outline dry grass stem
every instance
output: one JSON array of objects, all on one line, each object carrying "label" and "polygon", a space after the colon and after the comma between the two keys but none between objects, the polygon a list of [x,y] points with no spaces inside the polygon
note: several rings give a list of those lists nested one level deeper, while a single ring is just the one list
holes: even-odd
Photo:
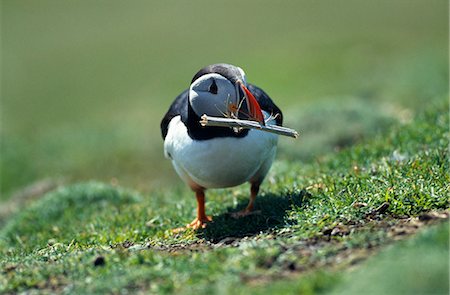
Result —
[{"label": "dry grass stem", "polygon": [[299,133],[294,130],[289,128],[276,125],[268,125],[264,126],[255,121],[244,120],[229,118],[212,117],[205,114],[201,116],[200,124],[205,127],[206,126],[226,127],[235,128],[258,129],[264,131],[273,133],[294,138],[299,138]]}]

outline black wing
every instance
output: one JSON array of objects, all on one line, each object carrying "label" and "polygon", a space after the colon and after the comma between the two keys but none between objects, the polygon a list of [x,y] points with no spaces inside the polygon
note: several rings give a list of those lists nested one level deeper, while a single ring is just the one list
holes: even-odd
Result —
[{"label": "black wing", "polygon": [[276,123],[277,125],[282,126],[283,118],[283,116],[281,110],[277,107],[269,96],[260,88],[252,84],[248,84],[248,88],[250,92],[254,95],[260,106],[262,110],[266,111],[267,112],[273,116],[277,116],[275,117]]},{"label": "black wing", "polygon": [[180,115],[184,118],[187,117],[188,109],[188,93],[189,93],[188,89],[187,89],[177,96],[167,112],[163,118],[160,125],[161,129],[161,134],[164,140],[167,135],[168,131],[168,126],[171,120],[175,117],[179,115]]}]

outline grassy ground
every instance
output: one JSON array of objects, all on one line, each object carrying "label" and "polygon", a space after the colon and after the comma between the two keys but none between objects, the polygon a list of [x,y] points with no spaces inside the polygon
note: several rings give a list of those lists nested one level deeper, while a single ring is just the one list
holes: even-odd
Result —
[{"label": "grassy ground", "polygon": [[[357,271],[358,280],[346,284],[356,293],[362,289],[375,293],[390,291],[394,294],[421,292],[445,295],[448,291],[448,210],[449,185],[447,137],[448,117],[446,100],[439,99],[409,124],[395,126],[389,133],[332,156],[320,163],[300,166],[296,163],[278,161],[271,176],[271,184],[257,201],[258,214],[235,220],[228,213],[245,205],[247,194],[243,188],[213,192],[207,206],[216,219],[204,231],[173,234],[171,229],[184,224],[192,217],[194,209],[191,194],[188,190],[157,192],[146,196],[130,191],[95,182],[68,186],[49,194],[12,218],[0,231],[2,256],[0,280],[3,292],[15,292],[33,289],[63,292],[88,293],[138,291],[165,293],[257,292],[266,294],[301,291],[313,293],[334,290],[346,281],[340,270],[346,266],[355,264],[383,245],[415,232],[431,222],[441,224],[405,246],[398,245],[364,266],[369,272]],[[372,277],[383,281],[372,286]],[[304,274],[293,281],[292,275]],[[400,261],[393,263],[392,256]],[[411,259],[419,254],[421,259]],[[401,278],[406,281],[396,283]]]},{"label": "grassy ground", "polygon": [[[196,293],[315,294],[319,293],[372,294],[448,294],[448,211],[449,203],[448,144],[448,3],[444,1],[345,1],[340,7],[331,2],[234,2],[156,3],[136,1],[126,5],[119,1],[96,2],[22,1],[1,1],[2,34],[0,200],[0,293],[32,292],[89,293]],[[264,88],[284,111],[287,125],[301,131],[301,140],[280,139],[279,154],[256,202],[259,213],[237,221],[228,214],[246,206],[249,187],[207,191],[207,210],[215,219],[204,231],[173,234],[170,229],[184,225],[195,216],[194,196],[179,180],[163,156],[158,123],[173,97],[186,87],[193,73],[205,64],[224,61],[239,65],[246,70],[249,80]]]},{"label": "grassy ground", "polygon": [[246,70],[249,80],[265,89],[285,112],[286,124],[301,130],[303,140],[297,142],[286,140],[281,141],[280,158],[310,161],[323,154],[353,143],[387,127],[393,120],[407,120],[430,99],[447,91],[448,27],[446,1],[432,1],[426,4],[421,1],[348,1],[339,6],[329,2],[293,1],[280,5],[271,1],[221,3],[213,5],[206,1],[180,4],[137,1],[125,6],[121,1],[108,1],[108,9],[103,8],[104,1],[82,1],[61,3],[57,1],[6,1],[2,2],[2,111],[1,199],[8,199],[15,191],[35,181],[62,176],[71,181],[96,179],[108,182],[114,178],[122,185],[146,192],[163,185],[178,183],[178,179],[162,156],[159,122],[173,98],[186,88],[193,74],[204,65],[223,61],[239,65]]}]

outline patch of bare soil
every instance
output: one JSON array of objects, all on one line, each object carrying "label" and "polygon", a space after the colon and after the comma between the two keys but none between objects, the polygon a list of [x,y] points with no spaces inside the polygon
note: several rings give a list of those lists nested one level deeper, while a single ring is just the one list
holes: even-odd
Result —
[{"label": "patch of bare soil", "polygon": [[[120,246],[132,250],[145,250],[162,251],[174,254],[182,254],[188,252],[196,252],[211,251],[218,248],[229,247],[237,247],[246,241],[262,239],[276,239],[282,241],[284,237],[290,241],[280,245],[280,252],[273,256],[266,259],[260,263],[259,267],[266,269],[277,268],[277,272],[267,272],[271,275],[242,275],[242,280],[249,284],[261,284],[278,278],[295,276],[312,271],[318,268],[326,267],[330,269],[337,269],[353,267],[377,252],[383,247],[396,241],[406,239],[417,233],[422,228],[447,221],[449,217],[449,211],[432,211],[424,213],[416,217],[400,218],[384,215],[386,206],[382,205],[359,222],[340,223],[332,228],[325,229],[320,235],[307,239],[302,239],[295,241],[295,233],[289,230],[279,230],[269,234],[243,237],[227,237],[216,243],[204,240],[199,240],[193,243],[163,244],[153,244]],[[364,242],[349,247],[347,243],[350,239],[350,235],[364,234],[375,235],[383,231],[383,239],[368,239]]]},{"label": "patch of bare soil", "polygon": [[[302,240],[288,248],[284,251],[293,251],[297,257],[301,257],[300,262],[296,261],[286,261],[282,267],[282,271],[274,275],[243,276],[242,279],[249,284],[262,284],[277,278],[295,276],[304,273],[310,272],[318,268],[325,267],[332,269],[340,269],[353,267],[377,252],[383,247],[397,241],[409,238],[425,227],[449,221],[449,210],[444,211],[432,211],[421,214],[417,217],[413,217],[398,219],[391,217],[384,218],[379,215],[373,215],[374,219],[366,223],[356,224],[340,224],[331,229],[326,229],[321,236],[306,240]],[[381,231],[387,232],[385,239],[381,241],[375,239],[357,247],[349,247],[345,246],[344,239],[334,238],[332,237],[344,237],[350,234],[355,234],[359,232],[367,231],[369,227],[372,234]],[[271,268],[277,260],[275,257],[268,260],[264,267]],[[321,258],[316,254],[319,250],[328,254]]]}]

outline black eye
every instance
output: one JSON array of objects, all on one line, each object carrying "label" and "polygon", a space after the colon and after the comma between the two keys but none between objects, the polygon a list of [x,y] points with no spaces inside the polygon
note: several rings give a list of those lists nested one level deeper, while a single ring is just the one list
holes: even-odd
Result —
[{"label": "black eye", "polygon": [[213,94],[217,94],[218,90],[217,84],[216,83],[214,78],[211,84],[208,89],[209,92]]}]

